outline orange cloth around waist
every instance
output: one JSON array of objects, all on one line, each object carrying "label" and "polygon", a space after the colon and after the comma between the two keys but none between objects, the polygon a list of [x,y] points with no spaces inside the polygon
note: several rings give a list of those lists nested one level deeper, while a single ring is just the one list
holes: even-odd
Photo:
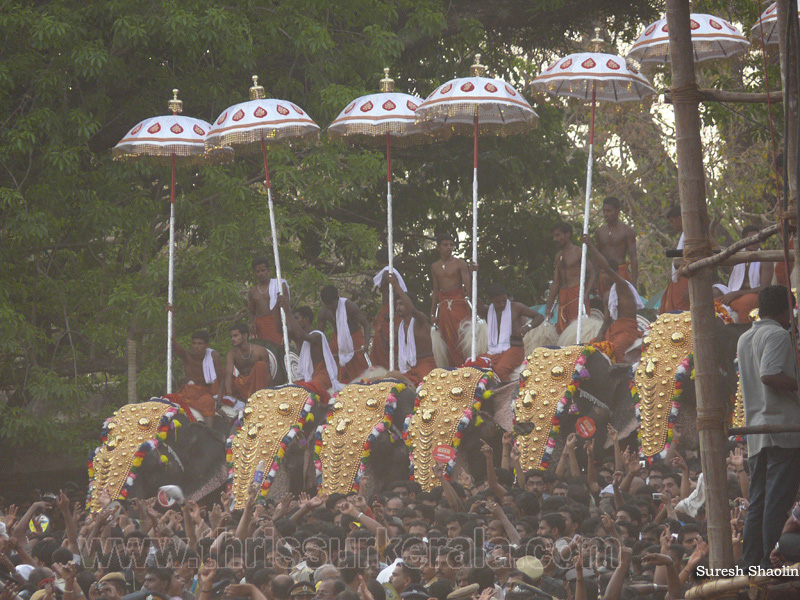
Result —
[{"label": "orange cloth around waist", "polygon": [[183,385],[176,393],[180,398],[182,402],[201,413],[203,417],[214,416],[216,409],[216,397],[218,389],[218,383],[216,380],[212,385],[188,384]]},{"label": "orange cloth around waist", "polygon": [[438,317],[438,326],[443,339],[447,346],[452,367],[460,367],[466,360],[459,347],[459,332],[462,321],[471,317],[471,310],[463,289],[456,289],[446,292],[439,292]]},{"label": "orange cloth around waist", "polygon": [[413,382],[415,386],[419,385],[424,377],[437,367],[434,356],[429,357],[421,358],[417,358],[417,364],[404,373],[407,378]]},{"label": "orange cloth around waist", "polygon": [[521,346],[512,346],[507,350],[498,354],[491,354],[485,353],[480,356],[491,360],[492,368],[496,375],[498,380],[504,382],[510,380],[511,373],[524,362],[525,358],[524,348]]},{"label": "orange cloth around waist", "polygon": [[[558,312],[557,331],[559,334],[563,332],[571,322],[577,318],[579,313],[579,309],[580,283],[573,286],[560,288],[558,294],[558,300],[559,308]],[[589,314],[590,309],[588,301],[585,304],[586,314]]]},{"label": "orange cloth around waist", "polygon": [[231,395],[244,401],[247,402],[251,395],[260,390],[271,386],[272,381],[268,365],[263,361],[257,361],[249,374],[245,376],[241,375],[234,378],[232,384],[233,389]]},{"label": "orange cloth around waist", "polygon": [[355,331],[351,332],[351,336],[355,353],[349,362],[343,366],[339,363],[338,350],[338,337],[334,335],[334,340],[330,343],[331,350],[338,366],[338,379],[342,384],[346,384],[361,376],[368,367],[363,348],[365,347],[365,339],[363,330],[360,328]]},{"label": "orange cloth around waist", "polygon": [[677,283],[670,278],[669,283],[662,297],[659,313],[661,314],[672,311],[685,311],[689,310],[688,284],[689,282],[687,278],[679,276]]},{"label": "orange cloth around waist", "polygon": [[747,323],[751,321],[750,316],[750,312],[754,309],[758,308],[758,293],[748,293],[738,298],[731,303],[731,309],[737,313],[739,323]]},{"label": "orange cloth around waist", "polygon": [[[632,275],[630,269],[630,263],[631,262],[627,261],[619,265],[617,272],[623,279],[632,283]],[[606,293],[610,291],[610,287],[606,287],[603,282],[603,278],[599,278],[597,283],[597,287],[601,297],[604,297]]]},{"label": "orange cloth around waist", "polygon": [[624,356],[627,349],[641,336],[636,319],[626,318],[619,318],[608,327],[605,336],[605,341],[610,342],[614,347],[614,358],[615,362],[623,362]]},{"label": "orange cloth around waist", "polygon": [[330,398],[328,391],[332,384],[330,380],[324,360],[314,364],[314,370],[311,382],[301,381],[295,381],[293,383],[319,396],[321,403],[326,404]]},{"label": "orange cloth around waist", "polygon": [[374,366],[381,366],[387,369],[389,368],[389,332],[390,328],[389,317],[389,304],[382,305],[380,312],[373,321],[373,339],[370,354],[370,360]]},{"label": "orange cloth around waist", "polygon": [[256,332],[256,336],[260,339],[266,340],[280,347],[283,345],[282,328],[281,322],[278,314],[274,314],[255,318]]}]

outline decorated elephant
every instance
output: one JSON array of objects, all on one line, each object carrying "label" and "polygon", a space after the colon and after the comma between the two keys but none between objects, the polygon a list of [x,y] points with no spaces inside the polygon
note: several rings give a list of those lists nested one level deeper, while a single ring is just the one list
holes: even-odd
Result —
[{"label": "decorated elephant", "polygon": [[[693,342],[691,330],[691,316],[689,312],[663,314],[653,323],[649,335],[644,338],[642,359],[635,373],[635,399],[637,403],[637,414],[641,421],[642,455],[651,460],[664,459],[674,439],[679,436],[681,448],[696,449],[699,443],[696,426],[697,415],[693,360]],[[719,318],[715,321],[715,349],[722,378],[725,397],[730,399],[728,419],[734,411],[738,380],[735,364],[737,342],[740,335],[748,328],[750,324],[731,324]]]},{"label": "decorated elephant", "polygon": [[89,462],[90,487],[87,502],[90,510],[94,512],[101,509],[106,500],[153,497],[162,485],[178,485],[189,500],[197,500],[224,484],[227,474],[225,463],[225,442],[223,437],[203,424],[191,422],[179,406],[162,399],[154,398],[150,401],[122,406],[104,423],[101,433],[102,444],[92,452]]}]

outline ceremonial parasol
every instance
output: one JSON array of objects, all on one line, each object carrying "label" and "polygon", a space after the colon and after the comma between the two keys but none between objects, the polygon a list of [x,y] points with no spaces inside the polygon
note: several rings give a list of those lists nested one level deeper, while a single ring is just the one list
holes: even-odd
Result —
[{"label": "ceremonial parasol", "polygon": [[[533,81],[532,85],[535,90],[591,101],[591,111],[583,228],[583,235],[588,234],[591,201],[595,110],[597,101],[608,101],[616,103],[627,101],[637,101],[655,93],[648,81],[641,73],[618,56],[597,52],[576,53],[562,58],[553,63]],[[580,344],[582,329],[582,319],[585,314],[584,298],[587,254],[587,246],[583,243],[581,263],[577,339]],[[593,43],[601,42],[598,29]]]},{"label": "ceremonial parasol", "polygon": [[[472,245],[472,262],[477,265],[478,259],[477,246],[478,240],[478,134],[508,135],[527,132],[535,127],[538,116],[522,95],[504,80],[483,77],[486,67],[480,64],[480,54],[476,54],[476,62],[471,68],[472,76],[451,80],[435,89],[418,108],[416,112],[418,122],[431,129],[432,133],[447,137],[452,134],[472,134],[474,139],[472,212],[473,216]],[[471,360],[475,359],[476,353],[477,291],[477,271],[472,272],[472,325]]]},{"label": "ceremonial parasol", "polygon": [[[205,144],[210,148],[232,145],[238,153],[249,154],[261,152],[264,164],[272,242],[278,288],[282,294],[283,284],[279,253],[278,240],[267,154],[267,146],[290,142],[306,143],[316,140],[320,128],[303,110],[293,103],[284,100],[266,99],[264,88],[258,85],[258,76],[252,76],[253,84],[249,91],[250,100],[229,107],[220,114],[208,134]],[[292,382],[288,334],[285,312],[281,306],[280,311],[282,323],[284,346],[284,359],[288,382]]]},{"label": "ceremonial parasol", "polygon": [[[779,43],[779,37],[777,29],[777,20],[778,18],[777,3],[772,3],[762,14],[757,22],[751,29],[751,38],[756,41],[763,39],[763,43],[767,45]],[[800,10],[798,10],[798,15],[800,18]]]},{"label": "ceremonial parasol", "polygon": [[[742,33],[728,21],[712,15],[697,13],[691,13],[690,18],[691,33],[695,62],[718,58],[728,57],[747,50],[749,43]],[[664,63],[669,61],[669,41],[667,19],[663,18],[651,24],[636,40],[627,56],[642,63],[649,62],[660,62]]]},{"label": "ceremonial parasol", "polygon": [[[385,142],[387,162],[387,218],[388,240],[388,262],[389,272],[393,274],[394,247],[393,241],[391,144],[393,140],[396,146],[409,146],[426,142],[431,139],[416,122],[415,111],[422,102],[421,98],[394,91],[394,81],[389,76],[389,68],[384,68],[385,77],[380,82],[381,93],[362,96],[351,102],[337,117],[328,128],[330,138],[338,138],[355,145],[382,146]],[[389,317],[390,327],[389,350],[389,371],[394,370],[395,365],[394,290],[390,284],[389,289]]]},{"label": "ceremonial parasol", "polygon": [[[114,159],[139,159],[143,158],[171,164],[169,239],[167,338],[167,393],[172,393],[172,350],[174,283],[174,234],[175,212],[175,181],[176,161],[187,162],[203,162],[208,157],[205,153],[205,138],[211,126],[205,121],[179,115],[182,111],[182,101],[177,98],[178,90],[173,88],[173,99],[169,101],[168,106],[172,114],[145,119],[136,125],[112,150]],[[223,148],[221,153],[217,154],[217,158],[223,158],[225,153]]]}]

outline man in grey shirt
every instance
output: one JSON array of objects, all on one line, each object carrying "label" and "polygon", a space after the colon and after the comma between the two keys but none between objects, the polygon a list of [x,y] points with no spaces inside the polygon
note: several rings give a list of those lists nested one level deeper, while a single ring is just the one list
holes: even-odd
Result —
[{"label": "man in grey shirt", "polygon": [[[800,402],[797,379],[797,350],[793,346],[789,328],[794,302],[790,307],[788,290],[783,286],[777,285],[761,289],[758,298],[760,319],[738,341],[739,372],[747,425],[781,425],[789,423],[800,423]],[[748,434],[748,464],[751,476],[749,506],[745,524],[742,563],[748,566],[770,566],[769,556],[778,540],[800,484],[800,433]]]}]

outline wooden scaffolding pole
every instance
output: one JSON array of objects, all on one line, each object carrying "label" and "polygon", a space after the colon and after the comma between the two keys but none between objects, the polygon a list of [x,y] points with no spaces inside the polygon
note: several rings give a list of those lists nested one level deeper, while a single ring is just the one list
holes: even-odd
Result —
[{"label": "wooden scaffolding pole", "polygon": [[[725,429],[726,399],[722,397],[723,384],[717,363],[715,347],[715,315],[712,291],[712,271],[705,267],[697,271],[689,280],[697,405],[697,426],[706,491],[706,510],[710,551],[709,560],[711,568],[732,567],[734,562],[727,495],[726,442]],[[690,0],[666,0],[672,74],[671,94],[675,115],[677,150],[678,182],[684,235],[684,261],[691,261],[711,256],[709,224],[705,193],[703,158],[700,130],[699,104],[701,100],[695,76],[690,25]]]}]

